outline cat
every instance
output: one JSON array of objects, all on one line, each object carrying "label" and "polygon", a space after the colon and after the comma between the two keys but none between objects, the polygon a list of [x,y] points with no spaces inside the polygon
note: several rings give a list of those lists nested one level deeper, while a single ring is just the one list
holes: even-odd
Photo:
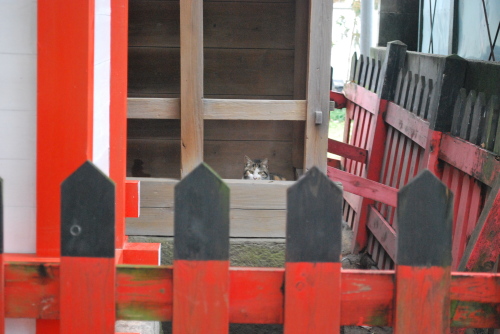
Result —
[{"label": "cat", "polygon": [[245,165],[243,175],[243,179],[258,180],[286,180],[285,178],[279,175],[274,173],[270,173],[268,167],[268,158],[262,159],[256,159],[252,160],[247,156],[245,154]]}]

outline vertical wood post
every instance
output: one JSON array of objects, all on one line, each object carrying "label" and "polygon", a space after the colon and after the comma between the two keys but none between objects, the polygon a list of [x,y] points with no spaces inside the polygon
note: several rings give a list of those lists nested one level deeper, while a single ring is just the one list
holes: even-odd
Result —
[{"label": "vertical wood post", "polygon": [[[306,101],[307,99],[306,113],[304,161],[304,172],[315,166],[324,173],[326,173],[327,161],[328,128],[329,124],[329,94],[331,41],[332,23],[332,2],[329,0],[311,0],[309,12],[309,46]],[[322,112],[322,120],[321,124],[316,124],[316,112]]]},{"label": "vertical wood post", "polygon": [[397,212],[398,224],[397,247],[396,284],[394,324],[394,333],[398,334],[425,333],[449,333],[450,327],[450,301],[452,229],[452,214],[453,194],[429,170],[425,170],[399,191]]},{"label": "vertical wood post", "polygon": [[229,329],[229,188],[206,164],[202,163],[175,186],[174,259],[173,284],[173,333],[227,333]]},{"label": "vertical wood post", "polygon": [[181,129],[181,175],[184,177],[198,166],[203,160],[203,78],[203,0],[182,0],[180,4],[180,67],[180,81]]},{"label": "vertical wood post", "polygon": [[3,180],[4,179],[0,178],[0,334],[3,334],[5,331],[5,298],[4,287],[5,289],[4,280],[4,233],[3,210]]},{"label": "vertical wood post", "polygon": [[302,178],[288,189],[287,208],[285,283],[285,299],[284,334],[302,333],[340,333],[340,300],[341,292],[340,279],[341,265],[340,261],[341,239],[342,191],[318,169],[314,167]]},{"label": "vertical wood post", "polygon": [[61,254],[60,277],[60,333],[108,333],[114,333],[115,319],[115,227],[115,191],[113,182],[103,174],[91,162],[86,162],[64,181],[61,187]]},{"label": "vertical wood post", "polygon": [[[394,100],[398,75],[405,62],[406,52],[406,45],[398,40],[387,44],[386,56],[381,71],[381,79],[379,80],[378,95],[380,99],[379,108],[376,112],[375,117],[373,117],[370,134],[367,140],[368,156],[366,165],[362,176],[370,180],[379,182],[383,163],[384,151],[387,134],[387,127],[383,119],[387,106],[388,101]],[[360,202],[360,207],[356,211],[358,213],[353,225],[353,230],[355,237],[355,241],[352,246],[354,252],[358,252],[365,248],[367,243],[367,238],[366,223],[368,218],[369,208],[375,201],[364,198]]]}]

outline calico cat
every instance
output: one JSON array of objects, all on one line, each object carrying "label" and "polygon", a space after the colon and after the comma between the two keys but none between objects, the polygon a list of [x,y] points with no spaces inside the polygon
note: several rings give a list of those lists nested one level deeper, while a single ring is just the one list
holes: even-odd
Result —
[{"label": "calico cat", "polygon": [[252,159],[245,155],[245,159],[246,163],[244,168],[243,179],[258,180],[286,180],[285,178],[279,175],[274,173],[270,173],[268,167],[268,159],[256,159],[252,160]]}]

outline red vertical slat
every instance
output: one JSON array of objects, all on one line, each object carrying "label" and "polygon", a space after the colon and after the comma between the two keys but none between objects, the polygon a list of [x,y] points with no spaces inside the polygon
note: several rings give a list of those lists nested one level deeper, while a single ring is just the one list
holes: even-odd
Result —
[{"label": "red vertical slat", "polygon": [[462,178],[462,183],[461,187],[460,198],[456,198],[455,201],[459,201],[457,202],[458,207],[457,216],[455,222],[453,238],[452,257],[453,257],[452,268],[454,271],[457,267],[464,249],[465,248],[467,224],[468,216],[469,216],[470,204],[472,196],[471,180],[473,183],[474,179],[465,174]]}]

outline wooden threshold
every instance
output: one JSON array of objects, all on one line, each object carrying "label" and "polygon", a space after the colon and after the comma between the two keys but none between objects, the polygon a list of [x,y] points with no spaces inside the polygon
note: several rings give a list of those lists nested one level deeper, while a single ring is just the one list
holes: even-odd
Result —
[{"label": "wooden threshold", "polygon": [[[203,99],[204,119],[209,120],[283,120],[304,121],[306,118],[306,100],[262,100],[240,99]],[[180,119],[180,98],[128,98],[128,118],[143,119]]]}]

